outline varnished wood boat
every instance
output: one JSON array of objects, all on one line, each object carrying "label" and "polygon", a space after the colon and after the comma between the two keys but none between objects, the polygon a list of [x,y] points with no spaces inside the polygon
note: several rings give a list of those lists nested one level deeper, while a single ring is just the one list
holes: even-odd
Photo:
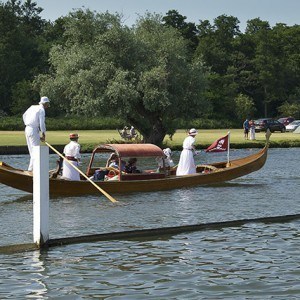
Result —
[{"label": "varnished wood boat", "polygon": [[[233,160],[228,164],[227,162],[220,162],[209,165],[197,165],[197,174],[181,176],[176,176],[176,168],[169,170],[165,168],[159,172],[155,172],[150,170],[137,174],[130,174],[120,173],[114,176],[114,180],[100,181],[94,181],[97,185],[110,194],[155,191],[176,189],[204,185],[209,185],[228,181],[248,174],[258,170],[263,167],[267,158],[268,142],[265,147],[256,153],[246,157]],[[125,158],[132,157],[142,158],[143,157],[163,157],[163,151],[157,146],[150,144],[107,144],[96,147],[91,155],[91,159],[86,172],[87,176],[91,176],[98,167],[95,156],[100,153],[103,156],[112,153],[118,154],[120,161]],[[50,195],[67,196],[77,196],[100,193],[91,183],[84,179],[79,181],[74,181],[66,180],[59,177],[49,179]],[[0,162],[0,183],[27,192],[32,193],[33,185],[33,176],[29,172],[12,167],[4,162]]]}]

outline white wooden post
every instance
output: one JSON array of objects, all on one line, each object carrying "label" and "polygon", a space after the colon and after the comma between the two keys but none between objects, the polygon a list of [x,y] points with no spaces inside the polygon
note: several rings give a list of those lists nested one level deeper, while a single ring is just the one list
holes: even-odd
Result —
[{"label": "white wooden post", "polygon": [[34,146],[33,153],[34,160],[33,163],[33,237],[34,241],[39,247],[44,245],[49,239],[49,148],[45,146]]}]

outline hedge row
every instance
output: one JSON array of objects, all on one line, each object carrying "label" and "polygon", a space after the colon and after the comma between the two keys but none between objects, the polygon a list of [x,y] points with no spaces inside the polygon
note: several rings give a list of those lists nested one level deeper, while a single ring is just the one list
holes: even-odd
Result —
[{"label": "hedge row", "polygon": [[[72,127],[75,130],[106,130],[111,129],[122,128],[126,125],[130,125],[123,120],[115,118],[107,118],[101,117],[97,118],[75,117],[53,118],[46,117],[46,124],[47,130],[67,130]],[[216,129],[237,128],[236,123],[226,120],[197,119],[187,121],[187,120],[179,119],[181,120],[176,120],[177,128],[182,129],[192,128],[193,127],[199,129]],[[21,116],[15,116],[11,117],[0,117],[0,130],[9,131],[19,131],[24,129],[24,125]]]},{"label": "hedge row", "polygon": [[[122,120],[113,118],[106,118],[102,117],[96,118],[74,117],[52,118],[46,117],[46,124],[47,130],[55,131],[56,130],[67,130],[72,127],[75,130],[103,130],[110,129],[123,128],[125,124]],[[24,130],[24,125],[22,119],[22,117],[18,116],[12,117],[0,117],[0,130],[8,131],[6,130],[15,131]]]}]

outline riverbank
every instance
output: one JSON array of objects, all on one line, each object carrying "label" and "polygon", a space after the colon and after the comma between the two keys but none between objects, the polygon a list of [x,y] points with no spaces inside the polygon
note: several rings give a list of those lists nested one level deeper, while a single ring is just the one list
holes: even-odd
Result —
[{"label": "riverbank", "polygon": [[[90,153],[96,145],[106,143],[124,142],[120,137],[116,130],[87,130],[83,131],[77,131],[80,137],[79,140],[83,153]],[[0,131],[0,155],[19,154],[27,154],[28,150],[26,144],[25,136],[23,131]],[[248,148],[260,148],[264,146],[265,142],[265,133],[256,133],[256,141],[244,140],[242,129],[234,129],[230,131],[230,147],[235,149]],[[279,148],[300,147],[300,134],[275,132],[271,135],[270,142],[270,148]],[[196,145],[197,149],[205,149],[217,139],[227,134],[229,130],[219,129],[213,130],[199,130],[199,133],[196,137]],[[61,152],[65,144],[69,142],[68,136],[70,131],[49,131],[47,134],[47,141]],[[165,137],[163,147],[169,147],[173,150],[182,150],[182,142],[186,136],[186,131],[181,129],[176,131],[171,140],[169,136]]]}]

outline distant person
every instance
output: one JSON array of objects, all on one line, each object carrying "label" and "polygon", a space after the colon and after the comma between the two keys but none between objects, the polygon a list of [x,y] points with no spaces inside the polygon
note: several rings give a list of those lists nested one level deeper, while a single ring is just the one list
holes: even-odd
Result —
[{"label": "distant person", "polygon": [[179,163],[176,171],[176,175],[178,176],[182,175],[195,174],[196,172],[196,166],[194,160],[194,155],[197,154],[194,144],[195,142],[195,137],[198,133],[197,129],[191,128],[188,133],[188,137],[186,137],[183,143],[183,149],[181,153]]},{"label": "distant person", "polygon": [[249,126],[249,121],[250,120],[246,119],[243,124],[244,134],[244,139],[247,139],[248,140],[249,131],[250,125]]},{"label": "distant person", "polygon": [[249,123],[249,127],[250,127],[249,131],[250,135],[250,140],[255,140],[255,125],[253,120],[250,120]]},{"label": "distant person", "polygon": [[[45,115],[45,111],[50,105],[50,100],[45,96],[40,98],[40,101],[38,105],[32,105],[27,109],[23,115],[23,121],[25,125],[25,135],[28,148],[30,156],[30,162],[28,167],[28,171],[33,172],[33,159],[34,161],[33,152],[33,147],[40,145],[40,141],[45,141],[46,136]],[[40,135],[41,132],[41,137]]]},{"label": "distant person", "polygon": [[[71,164],[78,168],[80,161],[81,157],[80,152],[80,144],[78,143],[79,135],[76,133],[72,133],[69,135],[70,141],[64,148],[64,149],[63,153],[66,158]],[[65,179],[79,181],[80,179],[80,175],[78,171],[74,168],[66,161],[64,159],[63,164],[62,177]]]},{"label": "distant person", "polygon": [[128,129],[127,125],[126,127],[125,125],[121,131],[121,137],[125,139],[128,139],[129,135],[127,131]]},{"label": "distant person", "polygon": [[134,126],[131,126],[130,131],[130,138],[132,139],[136,138],[137,134],[135,130]]}]

